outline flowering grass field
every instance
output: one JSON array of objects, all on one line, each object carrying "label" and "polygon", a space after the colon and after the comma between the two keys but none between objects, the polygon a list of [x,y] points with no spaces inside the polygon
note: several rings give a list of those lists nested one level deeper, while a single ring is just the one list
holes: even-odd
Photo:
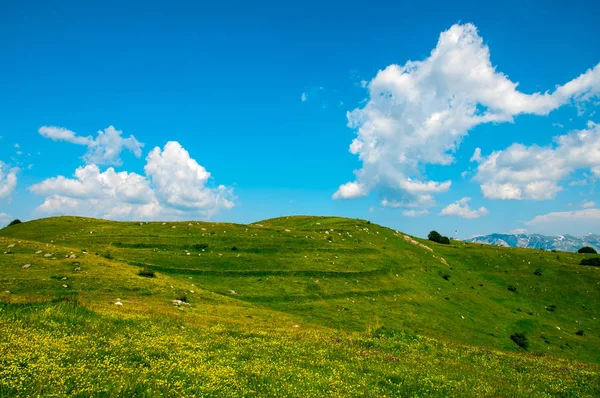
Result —
[{"label": "flowering grass field", "polygon": [[[492,247],[459,242],[443,245],[417,239],[361,220],[317,217],[288,217],[246,225],[188,222],[121,223],[74,217],[58,217],[28,222],[0,230],[0,396],[70,395],[81,396],[364,396],[600,396],[600,269],[577,265],[587,255]],[[525,335],[526,349],[519,347],[511,337],[517,333]]]}]

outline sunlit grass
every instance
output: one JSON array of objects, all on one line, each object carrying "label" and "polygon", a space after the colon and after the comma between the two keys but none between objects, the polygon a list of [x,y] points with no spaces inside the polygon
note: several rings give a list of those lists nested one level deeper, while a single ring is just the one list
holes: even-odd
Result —
[{"label": "sunlit grass", "polygon": [[[244,225],[188,222],[180,223],[120,223],[71,217],[61,217],[20,224],[0,231],[0,390],[1,395],[104,395],[293,396],[350,396],[463,395],[514,396],[599,395],[600,336],[597,330],[600,294],[599,269],[578,265],[583,255],[502,248],[454,242],[449,246],[405,238],[404,234],[359,220],[335,218],[291,217]],[[526,352],[510,338],[514,333],[523,333],[529,342]]]}]

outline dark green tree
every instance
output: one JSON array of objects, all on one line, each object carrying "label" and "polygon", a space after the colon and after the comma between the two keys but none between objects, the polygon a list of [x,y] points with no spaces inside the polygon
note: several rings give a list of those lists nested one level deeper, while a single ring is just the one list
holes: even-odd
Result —
[{"label": "dark green tree", "polygon": [[588,246],[584,246],[578,250],[578,253],[589,254],[597,254],[597,251],[593,248]]},{"label": "dark green tree", "polygon": [[442,237],[443,236],[436,231],[434,230],[428,234],[428,239],[432,241],[437,242],[439,243]]}]

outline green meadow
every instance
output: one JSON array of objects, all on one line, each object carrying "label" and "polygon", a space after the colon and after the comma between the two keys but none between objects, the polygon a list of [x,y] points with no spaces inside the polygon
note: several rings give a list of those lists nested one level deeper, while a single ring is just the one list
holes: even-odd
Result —
[{"label": "green meadow", "polygon": [[496,247],[452,241],[448,246],[416,238],[363,220],[331,217],[283,217],[247,225],[206,222],[116,222],[77,217],[55,217],[28,222],[0,229],[0,396],[275,396],[279,397],[366,396],[600,396],[600,267],[580,266],[580,260],[594,255]]}]

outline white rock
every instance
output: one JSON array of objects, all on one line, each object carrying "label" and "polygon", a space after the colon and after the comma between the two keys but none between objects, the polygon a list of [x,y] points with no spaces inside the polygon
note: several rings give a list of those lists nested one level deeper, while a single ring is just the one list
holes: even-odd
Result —
[{"label": "white rock", "polygon": [[114,305],[120,306],[124,305],[119,301],[118,301],[114,303],[116,304]]},{"label": "white rock", "polygon": [[21,267],[25,269],[30,267],[30,264],[26,264]]}]

